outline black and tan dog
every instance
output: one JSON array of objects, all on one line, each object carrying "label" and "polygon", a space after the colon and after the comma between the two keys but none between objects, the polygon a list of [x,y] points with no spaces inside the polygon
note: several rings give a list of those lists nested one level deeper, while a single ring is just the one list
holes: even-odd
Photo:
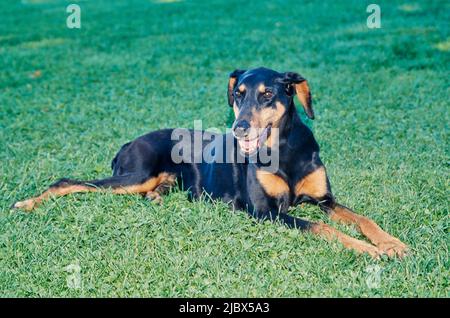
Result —
[{"label": "black and tan dog", "polygon": [[[122,147],[112,162],[113,176],[102,180],[83,181],[61,179],[39,196],[16,203],[12,207],[30,210],[47,198],[78,192],[92,192],[107,189],[118,194],[138,193],[154,200],[160,200],[160,195],[176,184],[188,191],[193,198],[198,197],[205,191],[211,198],[218,198],[230,203],[237,209],[244,210],[259,220],[278,220],[288,226],[309,231],[327,238],[340,240],[345,247],[377,257],[382,254],[402,257],[408,249],[401,241],[385,232],[369,218],[356,214],[334,200],[325,168],[319,157],[319,147],[308,127],[302,123],[292,99],[296,94],[308,117],[314,118],[309,87],[306,80],[296,73],[281,73],[265,68],[259,68],[247,71],[235,70],[230,76],[228,86],[228,103],[234,109],[235,119],[233,126],[232,151],[224,150],[227,156],[234,156],[239,153],[244,154],[245,160],[238,162],[231,160],[225,162],[183,161],[176,163],[173,159],[173,150],[177,143],[173,138],[174,129],[159,130],[140,137]],[[302,202],[315,203],[334,220],[355,225],[370,240],[372,244],[348,236],[325,224],[306,221],[287,214],[288,208]],[[277,154],[277,170],[269,172],[261,162],[248,160],[250,156],[263,150]],[[200,152],[213,142],[214,138],[201,140]],[[194,137],[193,129],[190,133]]]}]

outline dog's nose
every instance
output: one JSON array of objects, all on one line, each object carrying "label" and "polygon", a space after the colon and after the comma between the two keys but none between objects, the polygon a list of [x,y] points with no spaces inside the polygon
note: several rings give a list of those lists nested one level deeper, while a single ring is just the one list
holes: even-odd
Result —
[{"label": "dog's nose", "polygon": [[250,125],[248,121],[246,120],[240,120],[235,124],[233,129],[235,137],[239,138],[243,138],[248,136],[250,128]]}]

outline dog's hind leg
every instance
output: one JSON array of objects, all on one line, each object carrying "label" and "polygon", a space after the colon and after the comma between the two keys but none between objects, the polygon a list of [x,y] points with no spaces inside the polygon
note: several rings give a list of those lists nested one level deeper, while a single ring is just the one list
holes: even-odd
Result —
[{"label": "dog's hind leg", "polygon": [[94,192],[107,191],[109,190],[116,194],[130,194],[134,193],[145,194],[156,189],[159,185],[163,183],[168,179],[172,178],[172,175],[164,172],[156,176],[150,177],[134,174],[121,175],[99,180],[85,181],[81,181],[69,179],[62,179],[52,185],[40,195],[23,201],[17,202],[11,207],[30,211],[42,202],[52,197],[58,197],[74,193]]},{"label": "dog's hind leg", "polygon": [[162,181],[154,190],[148,191],[145,195],[146,198],[151,201],[155,203],[161,204],[163,200],[161,195],[167,194],[170,190],[176,183],[176,176],[170,174],[162,180]]}]

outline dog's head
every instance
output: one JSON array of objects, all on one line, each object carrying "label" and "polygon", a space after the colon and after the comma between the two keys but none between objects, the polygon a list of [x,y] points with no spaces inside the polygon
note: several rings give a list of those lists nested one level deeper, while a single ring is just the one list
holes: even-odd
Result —
[{"label": "dog's head", "polygon": [[280,129],[289,113],[288,111],[289,107],[294,107],[293,100],[293,96],[296,95],[301,103],[307,116],[312,119],[314,118],[310,91],[306,80],[299,74],[292,72],[281,73],[265,68],[258,68],[247,71],[236,70],[230,74],[228,86],[228,99],[229,105],[234,108],[235,120],[232,127],[233,133],[237,140],[242,151],[249,154],[256,152],[264,144],[271,146],[270,139],[271,133],[276,129]]}]

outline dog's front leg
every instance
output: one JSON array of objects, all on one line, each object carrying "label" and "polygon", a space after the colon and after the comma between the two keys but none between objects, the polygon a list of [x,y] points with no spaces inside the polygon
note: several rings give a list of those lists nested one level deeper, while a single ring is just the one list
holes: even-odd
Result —
[{"label": "dog's front leg", "polygon": [[320,202],[319,205],[330,217],[333,221],[348,224],[356,225],[357,229],[384,253],[391,257],[395,256],[404,257],[407,253],[408,249],[407,245],[402,242],[397,238],[384,231],[379,225],[369,218],[354,212],[350,209],[338,203],[331,197]]},{"label": "dog's front leg", "polygon": [[324,223],[315,223],[292,216],[286,213],[281,213],[275,210],[276,211],[262,212],[249,212],[250,215],[255,218],[262,221],[269,220],[273,222],[279,221],[290,228],[294,228],[309,232],[320,236],[328,240],[339,240],[347,249],[352,249],[359,253],[367,253],[377,259],[382,253],[378,248],[366,242],[354,238],[347,235]]}]

